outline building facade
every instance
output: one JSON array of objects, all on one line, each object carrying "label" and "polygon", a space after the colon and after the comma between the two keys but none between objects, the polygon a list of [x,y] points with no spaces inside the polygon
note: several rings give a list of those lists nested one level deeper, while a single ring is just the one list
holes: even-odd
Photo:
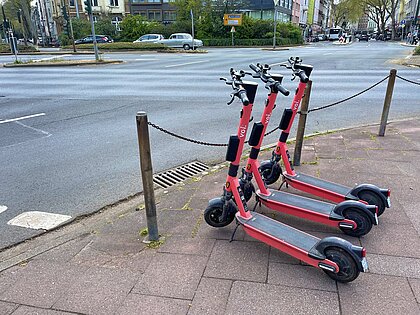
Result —
[{"label": "building facade", "polygon": [[149,20],[153,20],[161,22],[165,24],[171,23],[176,20],[176,9],[173,4],[173,0],[129,0],[129,14],[140,15],[144,17]]}]

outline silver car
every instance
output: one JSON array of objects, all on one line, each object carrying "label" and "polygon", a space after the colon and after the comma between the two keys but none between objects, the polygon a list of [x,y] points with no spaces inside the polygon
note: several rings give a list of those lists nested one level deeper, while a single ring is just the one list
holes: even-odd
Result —
[{"label": "silver car", "polygon": [[136,39],[138,40],[133,41],[133,43],[147,42],[151,42],[154,43],[165,38],[164,37],[162,34],[146,34]]},{"label": "silver car", "polygon": [[199,47],[203,46],[203,42],[200,40],[194,39],[194,43],[193,40],[192,35],[191,35],[187,33],[174,33],[168,38],[170,39],[165,39],[157,41],[157,43],[161,43],[174,48],[183,48],[184,50],[195,49]]}]

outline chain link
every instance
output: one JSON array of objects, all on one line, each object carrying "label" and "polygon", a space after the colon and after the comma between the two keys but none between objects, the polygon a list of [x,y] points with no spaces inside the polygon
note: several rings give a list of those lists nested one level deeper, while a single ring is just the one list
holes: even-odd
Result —
[{"label": "chain link", "polygon": [[402,80],[416,85],[420,85],[420,83],[416,82],[413,81],[405,78],[398,75],[396,75],[397,78],[402,79]]},{"label": "chain link", "polygon": [[[148,121],[148,125],[164,133],[172,136],[179,139],[197,144],[207,146],[225,147],[229,145],[228,144],[218,143],[212,143],[200,141],[189,138],[179,135],[178,135],[159,126],[153,123],[149,122]],[[276,131],[280,127],[277,127],[263,135],[265,136],[264,137]],[[246,144],[249,141],[245,141]]]},{"label": "chain link", "polygon": [[[306,112],[308,113],[324,109],[337,105],[352,99],[372,89],[380,84],[390,77],[389,76],[390,75],[387,76],[378,82],[376,83],[364,90],[345,99],[335,102],[334,103],[319,107],[316,107],[312,109],[310,109]],[[301,114],[301,110],[297,113]]]}]

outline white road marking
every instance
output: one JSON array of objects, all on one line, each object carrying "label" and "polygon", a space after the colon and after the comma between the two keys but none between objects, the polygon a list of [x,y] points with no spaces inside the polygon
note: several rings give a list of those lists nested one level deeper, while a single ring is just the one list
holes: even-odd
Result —
[{"label": "white road marking", "polygon": [[20,122],[15,122],[20,125],[21,125],[21,126],[32,130],[43,134],[47,136],[51,136],[53,134],[50,134],[50,133],[43,130],[32,127],[24,124]]},{"label": "white road marking", "polygon": [[200,63],[207,62],[204,60],[200,61],[197,61],[186,63],[171,65],[165,66],[165,68],[168,68],[181,66]]},{"label": "white road marking", "polygon": [[55,56],[43,58],[35,60],[33,60],[34,62],[45,61],[49,60],[56,59],[68,56],[72,56],[68,54],[63,55]]},{"label": "white road marking", "polygon": [[137,61],[154,61],[159,59],[156,58],[148,59],[144,58],[142,59],[134,59]]},{"label": "white road marking", "polygon": [[8,208],[8,207],[4,205],[0,205],[0,213],[5,212]]},{"label": "white road marking", "polygon": [[10,225],[39,230],[39,229],[48,230],[52,229],[65,222],[71,219],[71,216],[51,213],[36,211],[31,211],[27,212],[24,212],[7,222],[8,225]]},{"label": "white road marking", "polygon": [[44,113],[38,113],[40,114],[36,114],[25,116],[20,117],[11,119],[1,120],[0,119],[0,124],[12,122],[26,119],[42,116],[47,115]]}]

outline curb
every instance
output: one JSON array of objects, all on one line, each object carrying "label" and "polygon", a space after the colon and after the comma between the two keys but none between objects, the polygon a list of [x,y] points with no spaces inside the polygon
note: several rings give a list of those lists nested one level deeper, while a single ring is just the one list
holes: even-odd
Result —
[{"label": "curb", "polygon": [[19,64],[3,64],[3,67],[7,68],[22,67],[53,67],[74,66],[95,65],[117,64],[125,62],[121,60],[115,60],[103,61],[97,62],[99,61],[87,61],[83,62],[79,61],[66,62],[35,62]]}]

